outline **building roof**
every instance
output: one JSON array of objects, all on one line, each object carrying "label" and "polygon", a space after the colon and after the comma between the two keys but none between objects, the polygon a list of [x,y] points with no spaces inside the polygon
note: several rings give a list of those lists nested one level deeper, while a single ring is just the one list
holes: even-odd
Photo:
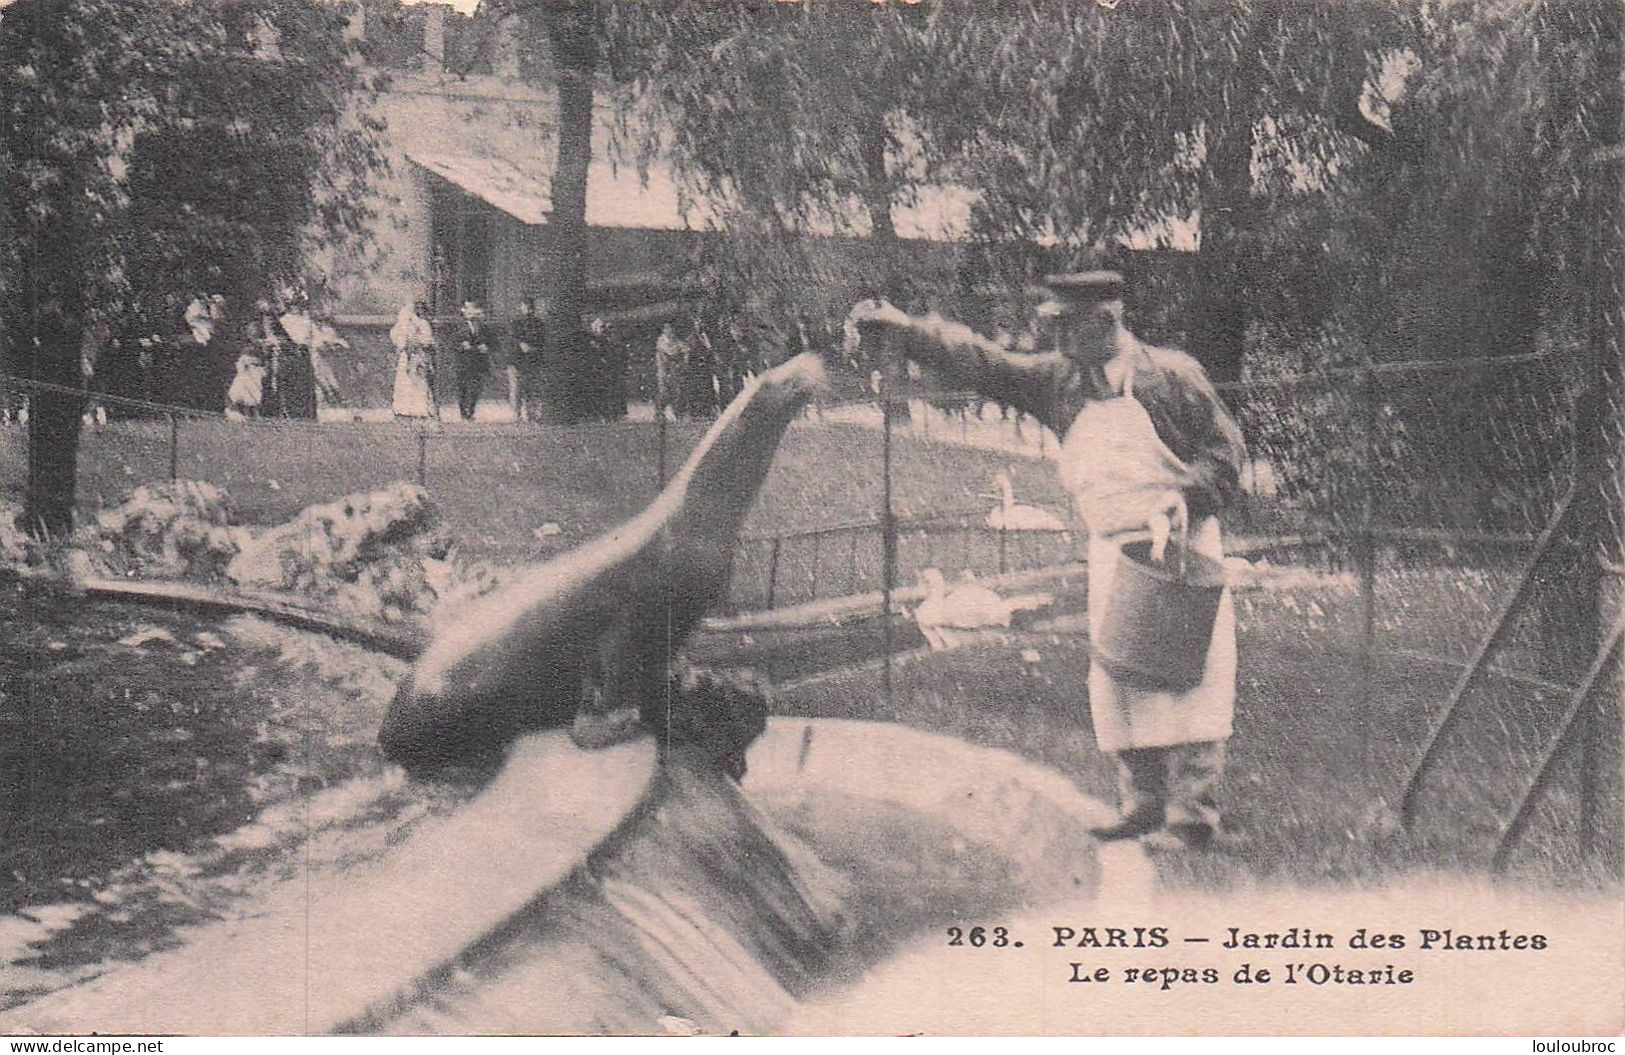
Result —
[{"label": "building roof", "polygon": [[[586,221],[592,227],[667,230],[708,229],[716,226],[711,212],[702,202],[684,206],[675,183],[665,171],[651,168],[646,181],[628,167],[594,161],[589,169]],[[547,178],[532,174],[508,159],[488,156],[458,155],[409,151],[407,156],[413,163],[527,225],[545,224],[551,211],[551,189]]]},{"label": "building roof", "polygon": [[451,155],[408,153],[408,157],[413,163],[525,224],[543,224],[550,210],[550,201],[546,187],[542,182],[527,175],[514,165],[502,159]]},{"label": "building roof", "polygon": [[[703,230],[719,228],[718,210],[710,200],[691,196],[686,202],[669,170],[651,165],[645,180],[630,166],[595,160],[589,168],[586,222],[593,227],[656,230]],[[407,151],[407,156],[414,164],[527,225],[545,224],[551,211],[551,188],[545,175],[534,175],[516,162],[501,157]],[[949,241],[966,236],[974,194],[962,188],[946,186],[921,189],[914,203],[894,205],[894,224],[900,238]],[[861,236],[868,234],[867,216],[855,201],[838,223],[831,219],[812,222],[810,233],[826,235],[841,231]],[[531,170],[551,168],[545,161]]]},{"label": "building roof", "polygon": [[[388,135],[414,164],[525,224],[544,225],[550,213],[554,147],[535,131],[555,123],[556,97],[552,89],[494,77],[459,79],[410,73],[397,78],[386,96]],[[642,109],[628,116],[601,97],[596,100],[587,193],[587,223],[593,227],[671,231],[720,229],[726,225],[730,205],[697,187],[683,184],[670,162],[657,157],[642,174],[635,165],[620,160],[613,146],[630,133],[634,140],[648,137],[657,120]],[[899,238],[957,243],[970,238],[972,210],[981,195],[970,188],[948,182],[919,187],[916,193],[892,204],[892,221]],[[1196,214],[1148,223],[1114,240],[1131,249],[1165,248],[1189,251],[1197,248],[1199,220]],[[799,224],[806,235],[867,237],[872,231],[866,207],[855,197],[832,207],[815,208]],[[1040,245],[1058,245],[1064,239],[1050,231],[1033,238]]]}]

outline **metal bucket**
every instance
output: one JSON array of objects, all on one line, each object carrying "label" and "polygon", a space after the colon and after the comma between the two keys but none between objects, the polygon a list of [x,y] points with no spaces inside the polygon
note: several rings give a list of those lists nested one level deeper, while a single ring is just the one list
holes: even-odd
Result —
[{"label": "metal bucket", "polygon": [[1201,683],[1224,581],[1222,565],[1171,540],[1162,562],[1151,561],[1149,540],[1125,544],[1120,551],[1097,638],[1093,643],[1093,657],[1116,679],[1138,687],[1169,690],[1186,690]]}]

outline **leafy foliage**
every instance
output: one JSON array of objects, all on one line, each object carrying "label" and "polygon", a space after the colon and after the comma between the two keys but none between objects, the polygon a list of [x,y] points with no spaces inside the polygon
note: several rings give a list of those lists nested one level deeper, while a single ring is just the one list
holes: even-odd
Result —
[{"label": "leafy foliage", "polygon": [[1347,127],[1382,130],[1360,108],[1386,55],[1409,31],[1405,6],[1381,0],[1343,6],[1186,0],[1118,6],[1026,0],[990,4],[956,0],[916,4],[813,0],[798,4],[682,3],[662,8],[659,19],[635,2],[605,5],[604,30],[615,75],[636,87],[635,104],[653,108],[666,135],[645,134],[637,145],[641,161],[661,152],[709,199],[725,203],[724,228],[784,262],[781,270],[820,274],[804,260],[804,234],[823,231],[894,241],[893,208],[914,203],[928,185],[955,184],[975,191],[974,246],[953,274],[932,276],[913,291],[898,279],[919,267],[889,247],[837,271],[869,271],[869,286],[922,306],[958,298],[961,310],[971,289],[1001,289],[1008,301],[1045,269],[1101,261],[1115,241],[1200,216],[1206,282],[1183,297],[1198,316],[1204,304],[1241,305],[1235,323],[1281,307],[1270,280],[1284,262],[1304,271],[1296,244],[1272,237],[1266,200],[1301,224],[1295,203],[1317,192],[1363,147]]},{"label": "leafy foliage", "polygon": [[883,293],[923,307],[941,278],[922,282],[919,253],[898,243],[895,209],[911,204],[932,176],[913,121],[919,96],[932,90],[928,73],[930,10],[923,6],[838,0],[825,3],[707,3],[700,0],[651,8],[633,3],[606,4],[602,23],[611,73],[632,90],[621,95],[620,147],[640,165],[660,158],[696,198],[706,200],[724,234],[698,265],[708,299],[725,316],[769,336],[768,344],[791,352],[808,328],[827,336],[855,298]]},{"label": "leafy foliage", "polygon": [[[372,85],[344,36],[346,9],[309,0],[21,0],[0,12],[0,189],[6,237],[0,240],[0,296],[5,304],[6,365],[37,380],[71,388],[78,385],[81,342],[92,323],[148,331],[154,318],[176,319],[189,296],[203,290],[230,292],[238,303],[296,279],[316,248],[354,249],[366,227],[365,178],[382,164],[363,105]],[[29,519],[57,531],[70,523],[78,408],[73,398],[39,392],[32,418]]]},{"label": "leafy foliage", "polygon": [[1350,311],[1387,317],[1386,332],[1375,334],[1383,358],[1489,355],[1530,351],[1543,322],[1550,333],[1561,329],[1586,281],[1576,270],[1600,219],[1585,200],[1587,157],[1619,136],[1618,87],[1606,72],[1606,54],[1619,48],[1619,18],[1616,6],[1575,0],[1457,0],[1430,8],[1430,17],[1420,21],[1408,54],[1408,75],[1388,114],[1393,137],[1347,175],[1335,228],[1359,258]]}]

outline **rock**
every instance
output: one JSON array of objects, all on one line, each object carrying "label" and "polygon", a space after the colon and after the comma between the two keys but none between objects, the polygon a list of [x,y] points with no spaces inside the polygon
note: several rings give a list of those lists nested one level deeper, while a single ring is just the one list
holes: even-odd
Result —
[{"label": "rock", "polygon": [[361,493],[306,508],[292,520],[253,537],[226,569],[226,576],[242,586],[295,592],[323,601],[345,614],[389,622],[413,622],[433,611],[488,593],[498,581],[486,566],[455,560],[448,541],[436,530],[438,517],[426,490],[413,484],[399,483],[378,491]]},{"label": "rock", "polygon": [[[60,930],[69,927],[80,917],[91,909],[90,905],[80,902],[65,902],[51,904],[30,906],[19,909],[19,914],[38,923],[51,930]],[[70,885],[71,881],[64,880],[62,885]]]},{"label": "rock", "polygon": [[60,567],[72,583],[82,584],[97,576],[102,570],[86,551],[78,549],[68,549],[61,556]]},{"label": "rock", "polygon": [[227,564],[237,555],[244,536],[242,529],[230,527],[230,506],[225,492],[211,484],[193,481],[180,481],[139,486],[120,504],[97,515],[95,523],[80,535],[81,551],[91,555],[104,571],[160,577],[181,577],[204,580],[217,579]]},{"label": "rock", "polygon": [[500,574],[490,566],[482,562],[453,562],[451,575],[441,584],[434,588],[436,606],[432,612],[437,623],[450,616],[454,616],[463,605],[496,590],[503,583]]},{"label": "rock", "polygon": [[335,501],[307,507],[291,521],[264,531],[243,547],[225,570],[229,579],[243,586],[303,591],[330,581],[355,582],[364,566],[398,548],[400,543],[420,539],[432,529],[436,515],[425,489],[402,482],[375,492],[346,496]]},{"label": "rock", "polygon": [[691,1020],[674,1014],[664,1014],[658,1019],[660,1026],[669,1034],[675,1036],[696,1036],[701,1032],[698,1026]]},{"label": "rock", "polygon": [[173,634],[165,629],[152,626],[147,626],[119,640],[118,644],[133,648],[139,648],[149,643],[160,642],[173,645],[178,643]]}]

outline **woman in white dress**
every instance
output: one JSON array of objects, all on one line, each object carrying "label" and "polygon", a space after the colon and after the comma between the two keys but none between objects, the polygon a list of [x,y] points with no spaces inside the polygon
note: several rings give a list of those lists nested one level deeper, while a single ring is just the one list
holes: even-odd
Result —
[{"label": "woman in white dress", "polygon": [[258,417],[263,399],[263,388],[267,371],[263,359],[252,350],[245,350],[236,362],[236,373],[227,393],[228,399],[227,416],[233,418]]},{"label": "woman in white dress", "polygon": [[434,333],[425,316],[428,308],[421,302],[403,306],[390,333],[391,341],[399,353],[392,400],[393,414],[399,418],[439,418],[438,407],[433,392]]}]

